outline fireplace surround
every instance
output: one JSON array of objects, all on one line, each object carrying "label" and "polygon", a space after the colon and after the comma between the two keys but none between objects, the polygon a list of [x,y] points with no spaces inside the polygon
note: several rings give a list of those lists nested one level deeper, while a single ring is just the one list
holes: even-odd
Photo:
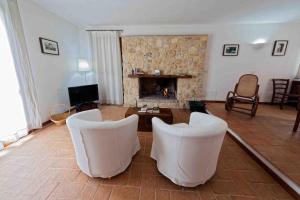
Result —
[{"label": "fireplace surround", "polygon": [[[206,79],[207,71],[205,68],[205,61],[208,35],[172,35],[160,36],[151,35],[147,36],[124,36],[121,38],[122,44],[123,77],[124,95],[124,106],[135,106],[137,101],[138,106],[146,104],[150,106],[155,106],[171,108],[185,108],[189,100],[201,99],[204,95],[204,82]],[[145,75],[132,75],[132,68],[139,68]],[[156,69],[162,72],[160,76],[153,75]],[[167,96],[163,96],[164,89],[167,89]],[[145,81],[149,84],[140,83]],[[167,80],[161,81],[158,79],[165,79]]]}]

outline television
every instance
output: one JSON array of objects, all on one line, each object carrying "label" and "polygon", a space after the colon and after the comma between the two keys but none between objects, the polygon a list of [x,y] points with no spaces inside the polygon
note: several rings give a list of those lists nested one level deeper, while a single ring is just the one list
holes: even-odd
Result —
[{"label": "television", "polygon": [[68,88],[70,103],[71,106],[77,106],[82,104],[91,102],[99,100],[98,87],[97,83],[92,85],[87,85],[74,87],[70,87]]}]

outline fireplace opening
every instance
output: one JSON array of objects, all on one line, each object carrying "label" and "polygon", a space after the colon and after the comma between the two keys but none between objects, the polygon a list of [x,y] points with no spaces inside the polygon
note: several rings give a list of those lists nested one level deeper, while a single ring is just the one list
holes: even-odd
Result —
[{"label": "fireplace opening", "polygon": [[140,78],[139,81],[139,98],[142,99],[176,99],[177,85],[177,78]]}]

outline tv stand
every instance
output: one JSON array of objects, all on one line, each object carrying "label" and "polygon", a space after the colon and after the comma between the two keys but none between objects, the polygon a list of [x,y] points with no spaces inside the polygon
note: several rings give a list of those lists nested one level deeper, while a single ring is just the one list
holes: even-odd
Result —
[{"label": "tv stand", "polygon": [[90,102],[81,104],[75,106],[76,112],[80,112],[82,111],[94,109],[98,108],[98,103],[94,102]]}]

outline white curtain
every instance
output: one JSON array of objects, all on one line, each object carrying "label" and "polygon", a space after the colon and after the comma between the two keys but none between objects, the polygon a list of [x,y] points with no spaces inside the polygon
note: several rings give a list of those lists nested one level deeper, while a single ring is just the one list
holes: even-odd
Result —
[{"label": "white curtain", "polygon": [[[31,68],[28,55],[22,23],[17,2],[17,0],[0,0],[0,19],[4,23],[5,29],[7,33],[8,38],[16,74],[20,89],[20,94],[22,98],[22,101],[26,119],[27,126],[27,130],[36,128],[41,128],[42,125],[38,107],[37,97],[35,85],[33,79]],[[24,131],[21,136],[24,136],[28,132],[24,133]]]},{"label": "white curtain", "polygon": [[122,76],[122,72],[121,57],[119,36],[119,32],[115,31],[91,31],[90,34],[90,44],[92,56],[92,65],[95,69],[99,90],[99,99],[101,103],[108,104],[116,104],[120,105],[123,104],[123,97]]}]

